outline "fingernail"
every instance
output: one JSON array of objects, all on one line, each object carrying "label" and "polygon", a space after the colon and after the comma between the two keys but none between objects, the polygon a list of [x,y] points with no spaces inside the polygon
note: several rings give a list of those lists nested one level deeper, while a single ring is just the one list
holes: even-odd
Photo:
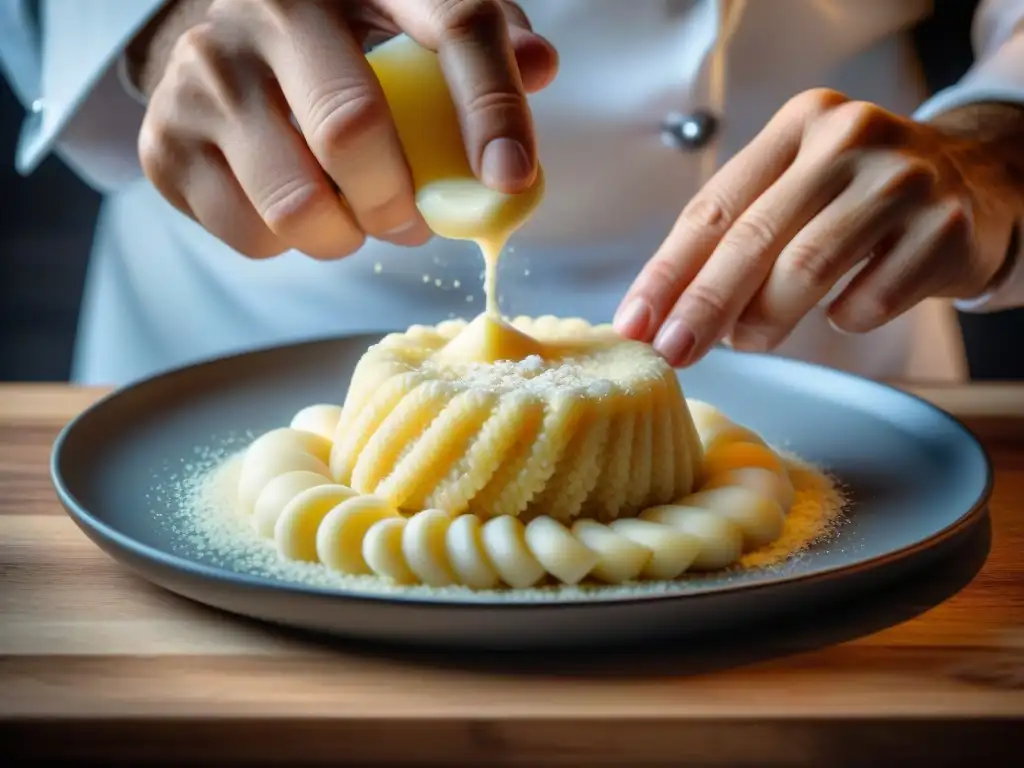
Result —
[{"label": "fingernail", "polygon": [[613,321],[613,326],[619,334],[629,338],[640,340],[646,338],[653,314],[651,307],[646,301],[640,298],[635,298],[626,304],[620,307]]},{"label": "fingernail", "polygon": [[481,166],[483,182],[489,187],[497,189],[521,185],[529,179],[533,170],[530,158],[522,144],[512,139],[500,138],[491,141],[484,149]]},{"label": "fingernail", "polygon": [[832,330],[843,336],[853,336],[857,335],[838,326],[832,318],[833,317],[827,317],[827,321]]},{"label": "fingernail", "polygon": [[417,219],[412,219],[387,231],[387,236],[399,235],[412,230],[418,223]]},{"label": "fingernail", "polygon": [[654,341],[654,347],[671,365],[676,366],[683,364],[692,353],[696,340],[694,334],[683,322],[677,319],[671,319],[661,328]]}]

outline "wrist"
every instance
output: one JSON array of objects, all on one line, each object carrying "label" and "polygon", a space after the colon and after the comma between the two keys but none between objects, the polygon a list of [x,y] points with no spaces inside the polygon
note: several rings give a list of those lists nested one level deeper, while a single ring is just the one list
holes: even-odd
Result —
[{"label": "wrist", "polygon": [[1024,104],[996,102],[984,102],[967,105],[937,114],[925,122],[943,136],[946,156],[963,175],[966,182],[982,186],[991,195],[998,194],[1000,198],[1024,204]]},{"label": "wrist", "polygon": [[972,293],[983,298],[970,301],[980,301],[999,290],[1020,259],[1022,223],[1024,219],[1024,104],[983,102],[960,107],[934,116],[926,122],[938,132],[942,149],[940,153],[953,169],[955,180],[971,201],[975,222],[974,242],[979,269],[989,276],[982,289]]}]

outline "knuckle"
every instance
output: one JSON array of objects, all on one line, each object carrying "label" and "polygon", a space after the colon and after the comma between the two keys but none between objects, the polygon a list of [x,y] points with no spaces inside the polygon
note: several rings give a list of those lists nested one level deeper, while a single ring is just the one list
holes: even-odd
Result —
[{"label": "knuckle", "polygon": [[682,278],[680,267],[670,258],[657,257],[650,260],[644,270],[644,287],[650,291],[663,292],[668,288],[679,285]]},{"label": "knuckle", "polygon": [[885,197],[899,197],[921,195],[926,195],[933,189],[937,179],[936,171],[933,166],[916,158],[904,156],[895,156],[887,165],[880,178],[878,193]]},{"label": "knuckle", "polygon": [[846,96],[839,92],[830,88],[813,88],[803,91],[784,103],[779,113],[789,118],[793,118],[805,123],[811,123],[816,119],[826,114],[848,100]]},{"label": "knuckle", "polygon": [[695,282],[685,291],[685,299],[693,314],[708,323],[715,324],[724,319],[728,313],[729,309],[728,299],[721,290],[704,282]]},{"label": "knuckle", "polygon": [[719,195],[713,192],[708,191],[697,194],[684,208],[679,221],[689,228],[700,233],[715,234],[723,234],[728,230],[735,219],[731,206]]},{"label": "knuckle", "polygon": [[184,146],[176,136],[174,130],[162,120],[148,116],[143,121],[137,137],[136,151],[142,171],[146,177],[159,190],[165,192],[177,185],[188,166],[187,157]]},{"label": "knuckle", "polygon": [[953,246],[965,246],[970,243],[972,232],[972,218],[969,206],[965,201],[957,198],[946,202],[939,223],[939,235]]},{"label": "knuckle", "polygon": [[256,11],[263,4],[257,0],[212,0],[209,10],[210,14],[214,16],[221,16],[233,14]]},{"label": "knuckle", "polygon": [[734,255],[749,254],[757,259],[772,247],[777,236],[773,223],[760,214],[751,210],[737,220],[730,229],[720,247]]},{"label": "knuckle", "polygon": [[208,15],[212,18],[225,21],[230,20],[233,25],[241,25],[248,29],[258,28],[268,23],[276,24],[283,14],[283,3],[278,0],[213,0],[209,8]]},{"label": "knuckle", "polygon": [[302,230],[303,226],[308,225],[317,214],[328,209],[333,203],[324,186],[305,178],[297,177],[275,184],[258,196],[257,210],[271,232],[283,236]]},{"label": "knuckle", "polygon": [[169,142],[168,130],[165,125],[158,121],[147,117],[143,121],[138,135],[137,150],[141,166],[145,174],[150,177],[163,175],[166,164],[167,149]]},{"label": "knuckle", "polygon": [[323,83],[308,97],[309,115],[313,128],[311,137],[313,145],[322,152],[329,154],[335,150],[357,142],[389,118],[388,106],[368,82],[347,80]]},{"label": "knuckle", "polygon": [[518,114],[525,109],[525,101],[518,94],[507,91],[489,91],[473,95],[465,106],[467,113],[474,116],[493,118],[496,123],[504,124],[508,122],[507,117]]},{"label": "knuckle", "polygon": [[171,51],[171,61],[189,60],[197,56],[206,49],[212,24],[207,23],[193,25],[183,31],[175,41]]},{"label": "knuckle", "polygon": [[832,109],[828,116],[827,124],[829,132],[834,136],[834,142],[841,147],[848,148],[859,146],[876,133],[879,126],[889,122],[889,113],[877,105],[863,101],[848,101]]},{"label": "knuckle", "polygon": [[833,254],[819,243],[800,241],[794,241],[787,246],[785,257],[782,262],[786,281],[793,280],[799,284],[811,287],[819,287],[825,284],[831,276],[833,269]]},{"label": "knuckle", "polygon": [[220,58],[220,45],[215,33],[213,22],[203,22],[188,28],[176,40],[172,53],[172,60],[180,64],[205,64],[217,62]]},{"label": "knuckle", "polygon": [[821,87],[809,89],[798,94],[790,99],[786,106],[787,109],[795,111],[806,117],[813,117],[822,115],[847,102],[847,96],[833,89]]},{"label": "knuckle", "polygon": [[860,127],[868,126],[876,121],[886,114],[885,110],[870,102],[859,100],[852,100],[838,106],[832,111],[836,120]]},{"label": "knuckle", "polygon": [[229,113],[237,111],[245,98],[246,90],[235,75],[230,53],[226,51],[212,23],[206,22],[187,29],[178,39],[167,72],[179,101],[205,113],[212,103],[220,112]]}]

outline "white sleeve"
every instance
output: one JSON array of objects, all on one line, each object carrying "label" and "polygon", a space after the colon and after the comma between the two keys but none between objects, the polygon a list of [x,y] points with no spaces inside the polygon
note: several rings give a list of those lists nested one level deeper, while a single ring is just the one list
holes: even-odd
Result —
[{"label": "white sleeve", "polygon": [[41,0],[37,35],[38,77],[16,156],[16,166],[20,173],[29,174],[51,152],[56,152],[85,182],[106,193],[142,176],[135,146],[145,107],[124,87],[117,65],[125,46],[167,0]]},{"label": "white sleeve", "polygon": [[[923,104],[914,115],[915,119],[926,120],[946,111],[975,103],[986,102],[1018,103],[1024,106],[1024,0],[981,0],[972,27],[972,40],[976,62],[959,82],[939,92]],[[1024,306],[1024,237],[1018,237],[1016,251],[1008,256],[1014,264],[998,286],[982,297],[953,303],[962,311],[985,312]]]},{"label": "white sleeve", "polygon": [[29,109],[37,98],[40,82],[39,66],[40,62],[38,37],[28,0],[0,0],[0,70],[11,87],[17,98]]}]

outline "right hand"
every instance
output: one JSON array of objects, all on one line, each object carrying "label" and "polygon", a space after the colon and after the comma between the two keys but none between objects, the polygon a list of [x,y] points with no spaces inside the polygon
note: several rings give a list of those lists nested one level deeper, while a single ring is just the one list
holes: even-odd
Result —
[{"label": "right hand", "polygon": [[268,258],[293,248],[316,259],[339,259],[359,249],[367,235],[401,245],[420,245],[431,235],[416,207],[410,174],[381,89],[364,56],[362,42],[368,33],[405,33],[437,52],[458,110],[471,168],[486,185],[504,192],[519,192],[533,183],[537,165],[532,120],[524,94],[547,86],[557,70],[557,56],[550,44],[533,32],[518,6],[494,0],[213,0],[203,20],[179,35],[152,91],[138,142],[142,170],[169,202],[235,250],[252,258]]}]

